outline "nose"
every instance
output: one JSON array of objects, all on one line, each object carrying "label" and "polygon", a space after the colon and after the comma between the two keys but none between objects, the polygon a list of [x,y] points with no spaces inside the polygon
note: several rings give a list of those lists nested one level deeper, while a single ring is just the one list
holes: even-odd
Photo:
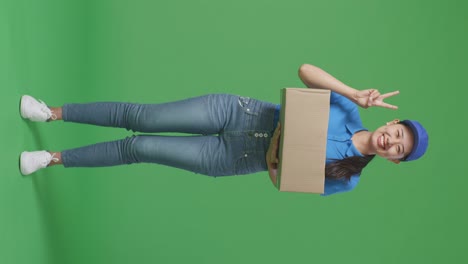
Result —
[{"label": "nose", "polygon": [[387,137],[387,144],[388,146],[392,146],[392,145],[401,143],[401,138],[391,137]]}]

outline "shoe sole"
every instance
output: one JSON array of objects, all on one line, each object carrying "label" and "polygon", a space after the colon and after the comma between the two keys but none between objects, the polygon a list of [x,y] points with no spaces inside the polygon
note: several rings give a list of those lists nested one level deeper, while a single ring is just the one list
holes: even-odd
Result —
[{"label": "shoe sole", "polygon": [[23,156],[24,152],[22,152],[19,157],[19,165],[18,163],[20,172],[24,177],[26,174],[25,175],[22,169],[22,166],[21,166],[23,162]]},{"label": "shoe sole", "polygon": [[23,95],[22,97],[21,95],[20,102],[20,114],[22,118],[27,119],[27,118],[24,113],[24,106],[23,101],[24,103],[23,99],[25,98],[25,95]]},{"label": "shoe sole", "polygon": [[21,153],[18,157],[18,168],[21,174],[22,174],[21,169]]}]

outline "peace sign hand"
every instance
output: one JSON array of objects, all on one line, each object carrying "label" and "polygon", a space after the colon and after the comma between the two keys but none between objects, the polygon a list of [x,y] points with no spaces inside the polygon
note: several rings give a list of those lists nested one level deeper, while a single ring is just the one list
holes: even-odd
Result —
[{"label": "peace sign hand", "polygon": [[356,103],[360,106],[364,108],[369,108],[367,107],[375,106],[382,107],[395,110],[399,108],[398,107],[384,102],[383,100],[389,97],[399,94],[399,91],[396,91],[388,93],[381,95],[379,91],[376,89],[366,89],[368,90],[357,91],[354,96],[354,99]]}]

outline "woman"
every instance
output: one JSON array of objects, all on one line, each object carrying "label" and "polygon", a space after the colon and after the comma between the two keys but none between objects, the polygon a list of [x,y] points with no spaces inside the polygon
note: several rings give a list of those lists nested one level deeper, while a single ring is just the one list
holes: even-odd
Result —
[{"label": "woman", "polygon": [[[280,126],[278,120],[280,106],[246,97],[224,94],[214,94],[163,104],[99,103],[81,104],[66,104],[62,107],[49,107],[29,96],[23,96],[21,102],[21,117],[36,121],[64,121],[125,128],[129,130],[147,133],[168,132],[178,132],[196,134],[189,136],[134,135],[121,140],[106,142],[60,152],[46,151],[22,152],[20,160],[20,167],[23,175],[28,175],[42,168],[61,164],[65,167],[96,167],[145,162],[156,163],[175,167],[211,176],[239,175],[268,170],[272,182],[276,184],[277,153],[280,134]],[[397,109],[397,107],[386,103],[382,100],[399,93],[398,91],[381,95],[377,89],[371,89],[359,91],[346,85],[316,66],[305,64],[299,68],[299,75],[305,86],[331,90],[329,126],[328,130],[325,195],[351,190],[356,186],[362,170],[376,154],[395,163],[418,159],[425,153],[428,143],[428,137],[426,131],[418,122],[409,120],[394,120],[372,132],[363,127],[358,112],[357,105],[366,108],[373,106]]]}]

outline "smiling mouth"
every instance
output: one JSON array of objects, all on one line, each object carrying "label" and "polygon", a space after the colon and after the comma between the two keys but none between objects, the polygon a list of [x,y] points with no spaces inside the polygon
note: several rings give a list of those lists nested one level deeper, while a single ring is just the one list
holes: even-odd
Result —
[{"label": "smiling mouth", "polygon": [[379,137],[378,136],[377,142],[380,147],[385,150],[385,138],[383,134]]}]

